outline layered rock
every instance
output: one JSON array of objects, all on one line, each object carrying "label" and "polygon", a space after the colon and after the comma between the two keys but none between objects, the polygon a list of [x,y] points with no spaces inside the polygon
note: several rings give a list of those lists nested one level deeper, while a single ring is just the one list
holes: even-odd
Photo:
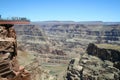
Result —
[{"label": "layered rock", "polygon": [[68,63],[69,57],[65,54],[67,53],[62,50],[63,49],[59,49],[55,46],[52,46],[55,44],[53,43],[58,44],[54,41],[49,40],[47,35],[45,34],[44,30],[41,30],[40,26],[35,24],[36,25],[32,24],[28,24],[30,25],[14,25],[14,27],[16,31],[17,36],[20,36],[17,38],[18,44],[18,49],[21,50],[29,51],[29,53],[38,58],[39,58],[41,64],[42,63],[59,63],[64,64]]},{"label": "layered rock", "polygon": [[[102,59],[102,60],[109,60],[109,61],[112,61],[114,64],[115,67],[117,67],[118,69],[120,69],[119,65],[120,66],[120,51],[119,50],[116,50],[114,49],[113,48],[111,49],[111,48],[108,48],[107,47],[106,48],[105,47],[103,48],[103,46],[106,46],[104,45],[102,46],[102,47],[98,47],[97,45],[91,43],[88,45],[87,52],[88,54],[99,57],[100,59]],[[119,46],[113,46],[114,48]],[[108,45],[106,44],[106,45]]]},{"label": "layered rock", "polygon": [[47,42],[47,39],[45,33],[44,35],[44,31],[41,30],[38,25],[34,25],[31,24],[27,25],[14,25],[14,27],[16,31],[17,36],[20,36],[17,38],[18,44],[19,49],[20,47],[24,47],[24,50],[34,51],[42,54],[44,53],[48,53],[49,51],[49,42]]},{"label": "layered rock", "polygon": [[119,42],[120,40],[120,23],[113,23],[99,22],[101,23],[97,22],[82,22],[84,23],[80,22],[56,22],[52,21],[54,22],[42,22],[44,23],[43,25],[41,21],[41,23],[38,23],[42,26],[40,27],[43,28],[46,32],[48,36],[50,39],[58,41],[58,40],[66,44],[67,44],[66,40],[73,39],[77,41],[75,42],[79,42],[83,45],[81,46],[86,45],[88,45],[90,42],[105,43],[107,42],[108,43],[120,44]]},{"label": "layered rock", "polygon": [[113,63],[109,61],[103,61],[100,59],[94,56],[88,55],[89,54],[85,54],[81,56],[79,60],[79,58],[75,59],[73,59],[71,60],[67,69],[67,73],[65,79],[68,80],[119,80],[120,78],[120,70],[114,67],[113,68]]},{"label": "layered rock", "polygon": [[[104,49],[103,47],[101,48],[94,44],[89,44],[86,53],[80,55],[80,58],[76,58],[71,60],[69,64],[67,69],[67,73],[65,77],[66,80],[119,80],[120,78],[120,65],[119,56],[120,58],[119,53],[120,55],[119,51],[119,47],[115,48],[115,45],[114,48],[110,49],[104,45]],[[109,46],[111,47],[110,44]]]},{"label": "layered rock", "polygon": [[30,74],[24,70],[25,69],[20,67],[16,58],[17,54],[17,46],[16,35],[15,31],[12,26],[14,25],[11,24],[4,24],[0,25],[0,80],[30,80]]}]

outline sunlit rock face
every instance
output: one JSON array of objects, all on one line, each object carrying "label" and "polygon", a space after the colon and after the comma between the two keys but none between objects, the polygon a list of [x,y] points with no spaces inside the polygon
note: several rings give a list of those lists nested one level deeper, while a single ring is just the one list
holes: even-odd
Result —
[{"label": "sunlit rock face", "polygon": [[9,24],[5,24],[4,26],[3,23],[0,27],[0,80],[30,80],[30,76],[29,72],[25,71],[24,67],[19,66],[17,59],[17,45],[16,34],[14,28],[12,26],[14,25]]}]

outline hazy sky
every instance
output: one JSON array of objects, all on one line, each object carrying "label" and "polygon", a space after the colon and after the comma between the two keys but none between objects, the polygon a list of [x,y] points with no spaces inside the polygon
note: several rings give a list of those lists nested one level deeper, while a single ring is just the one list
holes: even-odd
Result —
[{"label": "hazy sky", "polygon": [[4,17],[10,17],[14,16],[21,17],[26,17],[33,21],[44,21],[53,20],[57,20],[68,21],[66,20],[73,21],[106,21],[120,21],[120,0],[0,0],[0,14]]}]

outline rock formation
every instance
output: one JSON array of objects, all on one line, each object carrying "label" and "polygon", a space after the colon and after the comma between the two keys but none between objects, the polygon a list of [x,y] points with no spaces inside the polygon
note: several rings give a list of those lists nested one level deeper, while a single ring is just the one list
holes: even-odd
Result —
[{"label": "rock formation", "polygon": [[[89,43],[94,42],[104,43],[105,41],[109,43],[110,40],[109,41],[109,36],[113,36],[110,39],[115,40],[116,41],[111,43],[114,43],[119,44],[119,40],[112,39],[115,37],[119,38],[119,33],[120,25],[116,25],[116,26],[109,24],[106,30],[106,25],[102,24],[90,24],[72,23],[62,23],[50,24],[42,22],[45,24],[40,23],[42,24],[38,25],[34,24],[24,25],[15,25],[14,27],[16,31],[16,33],[19,37],[17,38],[19,46],[18,48],[21,49],[23,48],[23,50],[30,51],[29,53],[31,54],[39,60],[39,63],[49,63],[48,65],[52,63],[52,64],[56,65],[56,63],[59,64],[63,63],[68,64],[68,62],[71,58],[76,57],[80,53],[84,53],[84,50]],[[116,61],[117,58],[114,58],[110,59],[110,63],[112,63],[111,59],[112,60],[115,59],[115,63],[114,63],[112,67],[114,66],[117,68],[119,68],[118,64],[120,63]],[[35,68],[35,71],[31,71],[32,74],[32,72],[36,73],[36,71],[38,71],[37,74],[42,71]],[[74,72],[73,69],[76,70],[76,68],[69,68],[70,71]],[[110,35],[111,33],[111,31],[114,31],[116,35]],[[82,73],[81,71],[84,69],[82,68],[83,69],[77,72],[76,71],[77,75],[80,71],[80,74],[81,75],[82,75]],[[102,70],[107,68],[103,68],[101,63],[99,63]],[[81,68],[79,67],[84,67],[78,64],[77,68],[78,67],[81,69]],[[30,64],[31,67],[28,68],[32,68],[34,64]],[[100,62],[103,62],[104,65],[104,61],[103,60],[100,59]],[[106,56],[102,56],[103,59],[107,57]],[[35,51],[37,53],[35,53],[31,51]],[[82,76],[78,76],[78,78],[81,77],[83,77]],[[23,61],[27,59],[29,56],[27,58],[23,60]],[[112,29],[117,29],[117,31],[115,30]],[[90,58],[91,64],[92,62]],[[31,62],[33,60],[32,58]],[[90,71],[91,73],[93,72],[91,71]],[[36,76],[35,73],[34,76]],[[36,66],[39,67],[41,66]],[[108,34],[109,32],[110,34]],[[81,51],[80,49],[81,47]],[[108,62],[107,60],[106,62]],[[106,73],[105,75],[107,75]],[[103,77],[104,75],[101,77]],[[41,30],[42,29],[44,30]],[[109,35],[106,35],[107,34]]]},{"label": "rock formation", "polygon": [[0,27],[0,80],[30,80],[30,76],[29,72],[27,72],[24,68],[24,67],[19,66],[18,62],[16,58],[18,57],[16,57],[17,55],[17,44],[16,35],[15,31],[12,26],[14,25],[11,24],[1,24]]},{"label": "rock formation", "polygon": [[113,68],[113,63],[109,61],[103,61],[96,57],[86,54],[85,54],[79,59],[80,58],[76,59],[72,59],[69,64],[67,71],[66,78],[64,79],[69,80],[119,80],[120,78],[120,70],[114,67]]},{"label": "rock formation", "polygon": [[[116,51],[116,50],[111,53],[110,54],[111,48],[110,50],[104,49],[100,49],[99,51],[99,49],[96,45],[92,44],[89,44],[88,48],[87,49],[87,53],[82,54],[80,57],[81,58],[76,58],[71,60],[68,66],[67,71],[65,78],[67,80],[120,80],[120,76],[119,63],[119,58],[114,56],[109,56],[112,55],[117,55],[118,57],[119,51]],[[115,61],[117,60],[117,62],[113,62]],[[108,52],[110,53],[107,53]]]},{"label": "rock formation", "polygon": [[[119,65],[120,67],[120,51],[118,50],[111,49],[109,48],[110,49],[102,48],[101,48],[92,43],[91,43],[88,45],[87,52],[90,56],[91,55],[96,56],[103,60],[108,60],[113,62],[115,67],[118,67],[116,68],[120,69]],[[116,46],[115,45],[115,47],[116,47]]]}]

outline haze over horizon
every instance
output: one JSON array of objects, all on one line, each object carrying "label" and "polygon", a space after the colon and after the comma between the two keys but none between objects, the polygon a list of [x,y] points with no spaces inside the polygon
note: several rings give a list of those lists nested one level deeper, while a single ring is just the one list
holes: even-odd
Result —
[{"label": "haze over horizon", "polygon": [[119,6],[120,2],[119,0],[1,0],[0,11],[0,15],[2,15],[2,17],[25,17],[31,20],[32,21],[78,21],[96,21],[113,22],[120,22],[119,14],[120,14]]}]

